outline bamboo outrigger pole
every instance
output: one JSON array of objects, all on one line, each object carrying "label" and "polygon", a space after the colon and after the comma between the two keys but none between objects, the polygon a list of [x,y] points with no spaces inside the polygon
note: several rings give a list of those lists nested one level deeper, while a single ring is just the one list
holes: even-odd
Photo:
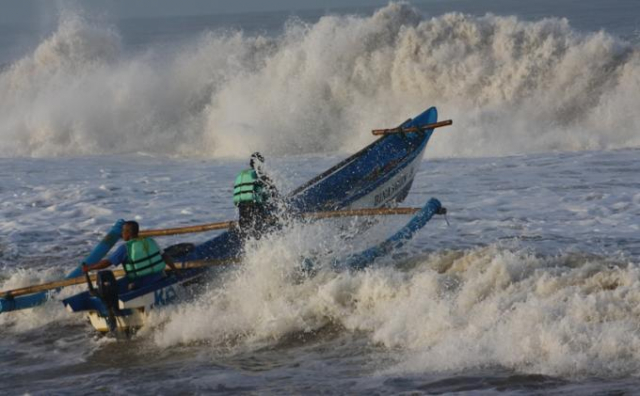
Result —
[{"label": "bamboo outrigger pole", "polygon": [[[319,212],[303,213],[301,217],[309,219],[321,219],[352,216],[367,216],[390,215],[404,215],[413,214],[419,211],[419,208],[367,208],[363,209],[359,209]],[[213,230],[226,229],[236,226],[237,222],[235,221],[222,222],[183,227],[166,229],[146,230],[140,231],[139,236],[143,237],[158,236],[166,236],[209,231]]]},{"label": "bamboo outrigger pole", "polygon": [[182,234],[202,232],[214,230],[226,229],[234,227],[237,223],[236,221],[228,221],[224,222],[212,223],[207,224],[183,227],[165,229],[149,230],[143,230],[139,232],[139,237],[162,236],[177,235]]},{"label": "bamboo outrigger pole", "polygon": [[414,214],[421,210],[420,208],[405,208],[401,207],[399,208],[371,208],[357,209],[333,211],[309,213],[303,214],[303,217],[313,219],[322,219],[339,217],[358,216],[396,215],[405,215]]},{"label": "bamboo outrigger pole", "polygon": [[[23,287],[5,291],[0,291],[0,298],[11,298],[54,289],[87,283],[85,275],[77,277],[57,281],[47,282],[42,284]],[[197,260],[186,262],[178,267],[178,269],[186,269],[226,265],[237,263],[241,260],[238,258],[233,259],[219,260]],[[125,271],[122,269],[112,270],[115,277],[119,278],[125,275]],[[97,276],[95,273],[90,275],[91,281],[96,282]],[[171,271],[171,269],[167,266],[164,270]]]},{"label": "bamboo outrigger pole", "polygon": [[445,120],[439,122],[417,126],[405,128],[400,127],[388,129],[376,129],[372,130],[372,135],[383,135],[399,133],[420,132],[430,129],[432,129],[452,125],[452,120]]},{"label": "bamboo outrigger pole", "polygon": [[[303,213],[301,217],[309,219],[322,219],[355,216],[403,215],[415,214],[420,208],[401,207],[399,208],[370,208],[334,211]],[[0,298],[11,298],[59,288],[86,283],[86,276],[80,276],[78,277],[18,288],[12,290],[0,291]],[[212,230],[225,229],[235,226],[238,222],[232,221],[221,222],[177,228],[140,231],[139,235],[147,237],[152,236],[165,236],[208,231]],[[178,268],[182,269],[197,268],[211,266],[232,264],[241,261],[237,257],[236,259],[218,260],[199,260],[186,262]],[[124,270],[120,269],[112,271],[117,278],[125,275]],[[95,282],[96,278],[95,274],[90,275],[91,280]]]}]

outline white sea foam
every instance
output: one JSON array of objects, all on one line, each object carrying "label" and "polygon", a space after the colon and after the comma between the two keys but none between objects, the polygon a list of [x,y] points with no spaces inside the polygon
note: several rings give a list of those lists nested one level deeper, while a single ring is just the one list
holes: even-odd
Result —
[{"label": "white sea foam", "polygon": [[[240,268],[214,281],[209,292],[200,297],[195,304],[185,304],[167,314],[161,312],[151,323],[162,324],[162,330],[154,333],[154,340],[161,346],[201,341],[208,341],[217,345],[234,344],[255,346],[275,342],[292,333],[313,331],[328,323],[328,318],[321,313],[326,306],[317,292],[318,286],[337,275],[331,268],[332,259],[346,256],[380,239],[380,234],[388,231],[388,225],[380,224],[367,232],[358,231],[359,222],[353,221],[352,228],[342,222],[340,226],[333,222],[310,225],[293,225],[283,234],[271,235],[260,241],[254,241],[246,246],[247,256]],[[304,257],[313,257],[315,271],[320,271],[313,281],[306,280],[308,276],[302,269]],[[182,325],[186,320],[191,324],[187,329]]]},{"label": "white sea foam", "polygon": [[640,338],[637,333],[640,271],[637,263],[608,263],[601,258],[568,255],[542,258],[523,251],[515,252],[490,247],[460,254],[437,254],[413,271],[409,282],[404,283],[394,296],[383,303],[359,313],[354,319],[355,326],[360,327],[374,316],[373,326],[364,326],[373,332],[373,339],[387,346],[407,348],[405,359],[394,371],[454,370],[492,366],[501,366],[524,372],[563,376],[626,375],[637,371],[640,352]]},{"label": "white sea foam", "polygon": [[[82,318],[74,317],[64,309],[60,309],[61,299],[69,296],[80,291],[80,287],[71,287],[65,289],[43,305],[30,309],[14,312],[10,314],[5,313],[0,315],[0,325],[5,331],[13,333],[21,333],[30,330],[44,328],[56,322],[81,322]],[[44,283],[59,280],[64,276],[61,268],[56,267],[44,269],[35,269],[17,268],[9,269],[5,268],[2,272],[4,278],[0,280],[0,290],[5,291]]]},{"label": "white sea foam", "polygon": [[439,252],[408,268],[380,267],[353,273],[322,272],[316,277],[297,283],[291,281],[293,258],[289,250],[277,249],[279,260],[251,260],[222,287],[208,293],[195,306],[184,306],[161,319],[169,323],[154,332],[155,342],[164,347],[177,343],[208,342],[215,348],[227,345],[255,348],[277,342],[292,333],[308,333],[329,324],[340,326],[350,331],[369,332],[372,341],[396,351],[398,363],[386,373],[459,371],[499,365],[520,372],[569,377],[599,375],[609,376],[626,375],[637,371],[640,358],[640,337],[636,331],[639,325],[640,271],[637,263],[612,263],[597,257],[570,255],[539,257],[524,250],[511,250],[493,246],[466,251]]},{"label": "white sea foam", "polygon": [[[296,227],[252,245],[244,265],[206,285],[210,288],[197,301],[154,312],[151,324],[139,337],[169,351],[177,345],[202,343],[216,352],[229,347],[252,351],[283,344],[293,336],[314,337],[314,331],[328,327],[368,338],[398,362],[381,368],[386,373],[428,373],[451,370],[457,372],[489,366],[511,367],[517,372],[572,376],[616,376],[631,373],[638,368],[637,307],[640,203],[637,149],[470,159],[447,159],[423,162],[405,205],[415,207],[435,195],[449,210],[451,227],[440,218],[432,220],[401,253],[380,261],[374,269],[354,273],[329,271],[327,263],[372,245],[398,228],[407,218],[387,219],[360,235],[353,231],[347,240],[332,221]],[[1,290],[57,279],[72,270],[118,218],[140,218],[143,228],[162,228],[235,219],[230,187],[236,172],[246,166],[246,161],[220,161],[172,160],[144,156],[0,160],[0,218]],[[41,331],[83,321],[83,316],[66,313],[59,301],[33,310],[0,314],[0,319],[11,334]],[[267,160],[283,193],[337,162],[337,158],[302,156]],[[319,275],[306,279],[299,273],[302,257],[319,256]],[[198,242],[212,237],[211,233],[157,239],[163,248],[175,242]],[[65,291],[65,296],[85,289],[83,285]]]},{"label": "white sea foam", "polygon": [[393,126],[434,104],[440,109],[441,118],[453,118],[456,122],[433,146],[431,153],[442,156],[479,156],[559,150],[575,150],[638,147],[640,120],[635,110],[640,90],[640,52],[632,45],[603,32],[583,33],[573,30],[567,20],[551,18],[533,22],[490,15],[479,17],[453,13],[432,18],[423,16],[406,4],[391,4],[369,16],[327,16],[310,25],[292,19],[278,37],[248,36],[242,32],[216,31],[206,33],[171,52],[149,48],[139,53],[124,52],[114,27],[98,25],[66,12],[57,30],[33,51],[0,74],[0,156],[43,156],[148,152],[215,157],[244,156],[257,149],[278,154],[354,150],[370,140],[369,129]]}]

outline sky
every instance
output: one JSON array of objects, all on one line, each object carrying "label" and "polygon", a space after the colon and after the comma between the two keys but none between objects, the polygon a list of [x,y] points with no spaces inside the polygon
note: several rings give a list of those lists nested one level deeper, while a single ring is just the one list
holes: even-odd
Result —
[{"label": "sky", "polygon": [[42,14],[56,13],[61,8],[79,5],[83,9],[92,13],[108,13],[111,17],[119,18],[173,16],[217,14],[286,10],[321,9],[361,6],[379,6],[387,4],[387,0],[88,0],[81,1],[76,0],[0,0],[0,24],[23,24],[36,19],[46,17]]}]

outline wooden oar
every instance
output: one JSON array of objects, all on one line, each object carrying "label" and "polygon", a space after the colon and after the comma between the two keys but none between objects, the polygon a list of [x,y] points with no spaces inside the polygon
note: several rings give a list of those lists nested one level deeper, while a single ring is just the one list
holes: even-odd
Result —
[{"label": "wooden oar", "polygon": [[[86,278],[84,275],[78,277],[29,286],[0,292],[0,298],[10,298],[55,289],[81,284],[86,283]],[[183,263],[185,267],[178,265],[178,269],[185,269],[198,268],[210,266],[225,265],[233,264],[239,262],[239,258],[223,260],[197,260]],[[112,271],[116,277],[121,277],[125,275],[125,271],[121,269]],[[95,273],[90,275],[91,281],[95,282],[97,277]],[[166,270],[170,271],[171,270],[168,266]]]},{"label": "wooden oar", "polygon": [[[338,217],[357,216],[397,215],[402,215],[413,214],[420,210],[419,208],[368,208],[364,209],[360,209],[320,212],[302,213],[302,218],[317,219],[334,218]],[[183,227],[166,229],[146,230],[140,231],[139,235],[143,237],[158,236],[165,236],[192,233],[231,228],[238,223],[235,221],[222,222]]]},{"label": "wooden oar", "polygon": [[439,128],[440,127],[452,125],[452,120],[445,120],[439,122],[417,126],[406,128],[399,127],[395,128],[387,129],[378,129],[372,130],[372,135],[385,135],[390,134],[399,133],[420,132],[429,129]]}]

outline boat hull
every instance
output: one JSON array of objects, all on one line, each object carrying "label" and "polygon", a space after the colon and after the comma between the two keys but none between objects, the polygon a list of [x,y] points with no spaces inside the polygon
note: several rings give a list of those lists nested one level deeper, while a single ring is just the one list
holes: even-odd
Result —
[{"label": "boat hull", "polygon": [[104,333],[111,331],[109,320],[114,320],[115,330],[122,332],[131,332],[144,325],[151,310],[158,307],[174,304],[183,301],[188,301],[196,292],[194,284],[198,283],[211,274],[204,268],[198,269],[182,269],[180,278],[173,275],[167,276],[161,280],[150,285],[129,291],[127,278],[118,279],[117,307],[113,307],[111,311],[106,301],[95,293],[87,291],[77,294],[62,301],[69,312],[86,312],[93,327],[97,330]]},{"label": "boat hull", "polygon": [[[359,208],[374,208],[394,205],[403,201],[409,192],[433,129],[420,132],[403,133],[384,136],[358,152],[294,190],[288,195],[287,200],[290,211],[300,213]],[[206,260],[227,260],[241,256],[242,242],[236,232],[223,232],[214,238],[197,246],[189,253],[175,258],[183,261]],[[407,128],[431,124],[437,122],[437,109],[432,107],[413,119],[404,122],[400,127]]]}]

